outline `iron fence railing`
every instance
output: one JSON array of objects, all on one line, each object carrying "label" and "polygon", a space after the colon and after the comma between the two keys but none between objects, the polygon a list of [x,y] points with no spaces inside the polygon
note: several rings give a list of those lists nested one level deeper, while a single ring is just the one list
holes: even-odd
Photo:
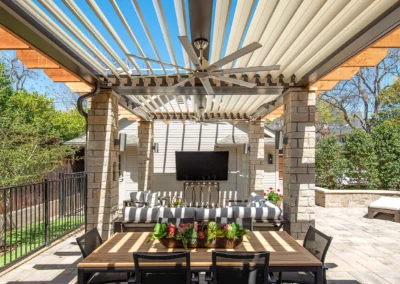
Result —
[{"label": "iron fence railing", "polygon": [[85,223],[86,185],[86,174],[83,172],[70,174],[60,174],[58,180],[47,180],[33,184],[16,186],[0,189],[0,270],[43,247],[58,238],[64,235]]}]

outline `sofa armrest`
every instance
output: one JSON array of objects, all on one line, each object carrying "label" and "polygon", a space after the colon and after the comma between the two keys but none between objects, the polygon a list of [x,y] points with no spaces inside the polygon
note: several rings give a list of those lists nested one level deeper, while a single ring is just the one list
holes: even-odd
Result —
[{"label": "sofa armrest", "polygon": [[125,200],[123,201],[123,205],[124,209],[126,207],[144,207],[142,206],[146,207],[148,206],[148,202],[141,202],[129,200]]}]

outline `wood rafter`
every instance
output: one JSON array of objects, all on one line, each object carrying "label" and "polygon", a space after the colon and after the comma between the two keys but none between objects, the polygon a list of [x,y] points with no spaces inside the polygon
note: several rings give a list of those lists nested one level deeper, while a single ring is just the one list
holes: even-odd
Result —
[{"label": "wood rafter", "polygon": [[262,120],[268,120],[272,121],[280,117],[284,114],[284,105],[281,105],[275,109],[271,112],[262,118]]},{"label": "wood rafter", "polygon": [[5,26],[0,25],[0,50],[19,50],[30,49],[29,45],[28,45],[24,42],[18,38],[7,31],[4,27]]},{"label": "wood rafter", "polygon": [[367,48],[367,49],[361,52],[347,61],[340,66],[345,67],[371,67],[375,66],[385,58],[387,54],[388,49],[386,48]]},{"label": "wood rafter", "polygon": [[47,57],[34,50],[30,49],[32,50],[17,50],[16,53],[17,57],[27,68],[32,69],[51,69],[60,68],[60,66],[53,61]]},{"label": "wood rafter", "polygon": [[44,69],[44,72],[52,81],[57,82],[79,82],[81,81],[79,77],[63,69]]}]

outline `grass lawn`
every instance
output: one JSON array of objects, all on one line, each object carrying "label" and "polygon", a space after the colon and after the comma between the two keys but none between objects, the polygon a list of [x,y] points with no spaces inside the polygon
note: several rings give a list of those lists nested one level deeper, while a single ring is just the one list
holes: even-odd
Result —
[{"label": "grass lawn", "polygon": [[[45,242],[45,226],[44,222],[38,222],[30,225],[26,228],[24,227],[12,230],[12,232],[8,231],[5,237],[8,249],[12,245],[14,249],[10,252],[8,251],[4,256],[4,251],[1,251],[2,255],[0,255],[0,267],[19,257],[23,256],[35,249],[44,246]],[[72,217],[70,218],[60,218],[50,221],[49,226],[49,239],[50,241],[64,234],[73,228],[84,223],[84,217]]]}]

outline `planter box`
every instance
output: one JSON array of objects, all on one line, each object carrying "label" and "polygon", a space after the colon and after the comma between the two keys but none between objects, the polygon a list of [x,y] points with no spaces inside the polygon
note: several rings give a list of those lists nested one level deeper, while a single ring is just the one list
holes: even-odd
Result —
[{"label": "planter box", "polygon": [[400,191],[378,190],[331,190],[319,187],[315,187],[315,195],[316,205],[328,208],[365,208],[369,206],[372,202],[378,199],[383,196],[398,197],[400,198]]},{"label": "planter box", "polygon": [[[221,239],[217,238],[212,241],[207,245],[206,244],[206,240],[197,240],[197,242],[193,244],[188,244],[188,248],[219,248],[230,249],[234,248],[242,243],[243,239],[242,237],[236,240],[232,240],[224,238]],[[161,244],[168,248],[183,248],[183,245],[181,241],[176,240],[173,238],[162,238],[158,240]]]}]

